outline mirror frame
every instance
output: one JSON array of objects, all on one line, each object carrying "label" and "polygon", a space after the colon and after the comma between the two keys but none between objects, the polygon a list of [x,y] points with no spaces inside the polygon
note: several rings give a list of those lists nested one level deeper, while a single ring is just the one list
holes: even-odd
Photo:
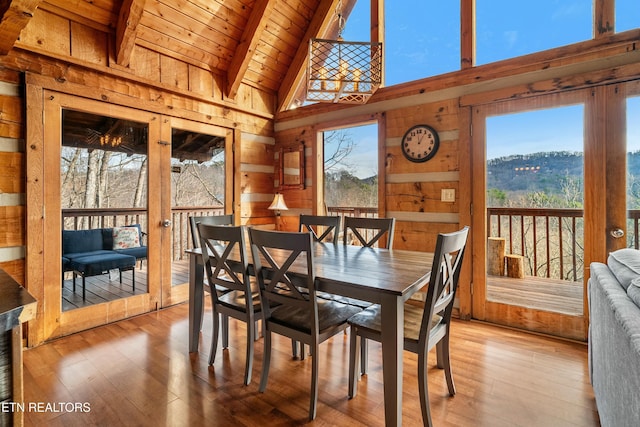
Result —
[{"label": "mirror frame", "polygon": [[[304,140],[297,145],[298,146],[284,147],[280,149],[279,158],[279,189],[305,189],[305,151]],[[285,154],[298,153],[299,165],[298,182],[293,184],[285,184]]]}]

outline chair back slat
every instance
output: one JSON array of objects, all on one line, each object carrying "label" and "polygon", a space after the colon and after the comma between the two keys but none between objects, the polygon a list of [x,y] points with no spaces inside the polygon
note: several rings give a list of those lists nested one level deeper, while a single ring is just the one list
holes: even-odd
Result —
[{"label": "chair back slat", "polygon": [[[328,216],[310,215],[300,214],[299,231],[306,231],[312,234],[314,240],[322,242],[329,237],[331,237],[331,242],[335,244],[338,242],[341,218],[338,216]],[[324,232],[319,235],[320,227],[324,227]]]},{"label": "chair back slat", "polygon": [[194,248],[200,248],[200,239],[198,231],[198,224],[203,223],[209,225],[234,225],[234,214],[230,214],[226,215],[202,216],[189,216],[189,222],[192,239],[192,243]]},{"label": "chair back slat", "polygon": [[262,230],[251,228],[249,232],[254,268],[260,290],[260,294],[264,316],[268,318],[274,307],[281,305],[288,306],[292,308],[307,308],[317,320],[317,310],[315,304],[315,272],[313,260],[313,254],[312,237],[310,233],[280,232]]},{"label": "chair back slat", "polygon": [[[348,239],[349,232],[352,233],[362,246],[369,247],[373,247],[386,233],[387,237],[385,248],[391,249],[393,245],[393,241],[395,225],[395,218],[375,218],[353,217],[345,217],[343,239],[343,244],[349,244]],[[378,231],[374,236],[369,238],[367,234],[364,230]]]},{"label": "chair back slat", "polygon": [[[251,293],[245,244],[245,228],[241,226],[231,226],[209,225],[199,222],[198,229],[205,271],[209,283],[216,286],[219,291],[234,290]],[[215,302],[218,293],[213,291],[213,297]]]}]

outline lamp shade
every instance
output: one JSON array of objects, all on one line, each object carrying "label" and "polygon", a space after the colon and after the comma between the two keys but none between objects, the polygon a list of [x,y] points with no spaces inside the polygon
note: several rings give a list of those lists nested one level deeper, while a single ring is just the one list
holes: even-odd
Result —
[{"label": "lamp shade", "polygon": [[275,194],[274,198],[271,204],[268,209],[273,210],[288,210],[288,207],[287,207],[282,194],[276,193],[278,194]]}]

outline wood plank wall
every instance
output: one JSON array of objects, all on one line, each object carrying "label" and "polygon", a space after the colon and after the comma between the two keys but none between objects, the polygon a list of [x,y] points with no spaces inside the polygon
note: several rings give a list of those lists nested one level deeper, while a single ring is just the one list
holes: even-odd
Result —
[{"label": "wood plank wall", "polygon": [[[0,60],[0,266],[35,295],[42,296],[46,281],[42,268],[29,270],[40,277],[27,284],[25,253],[30,253],[29,262],[36,260],[39,265],[45,265],[42,248],[27,248],[26,230],[27,190],[25,143],[27,122],[25,93],[28,85],[39,93],[44,89],[150,112],[214,125],[228,129],[234,155],[231,178],[228,184],[233,186],[233,208],[240,222],[274,228],[274,214],[267,209],[274,193],[274,138],[273,123],[276,95],[241,84],[234,99],[227,99],[222,92],[223,77],[203,68],[167,56],[138,45],[134,47],[128,68],[115,62],[109,27],[99,28],[84,25],[80,15],[71,15],[47,3],[43,6],[24,30],[14,48]],[[41,311],[29,334],[30,346],[47,339],[42,319],[56,322]],[[46,305],[39,303],[39,310]]]},{"label": "wood plank wall", "polygon": [[25,179],[24,175],[25,159],[24,133],[23,124],[24,105],[21,93],[21,73],[0,69],[0,268],[4,270],[20,284],[24,284],[24,259],[25,249],[24,245],[25,201]]}]

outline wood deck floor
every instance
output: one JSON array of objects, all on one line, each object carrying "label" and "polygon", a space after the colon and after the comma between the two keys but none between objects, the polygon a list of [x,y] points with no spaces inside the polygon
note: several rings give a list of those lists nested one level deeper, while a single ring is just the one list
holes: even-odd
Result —
[{"label": "wood deck floor", "polygon": [[487,299],[491,301],[541,310],[579,316],[583,315],[583,281],[577,282],[565,281],[547,278],[527,276],[521,279],[502,276],[487,276]]},{"label": "wood deck floor", "polygon": [[[76,289],[74,293],[72,283],[71,272],[67,273],[66,279],[63,283],[62,302],[62,310],[65,311],[124,298],[134,295],[131,279],[131,271],[126,271],[122,273],[122,285],[117,274],[111,281],[109,274],[105,274],[86,278],[86,297],[84,301],[82,298],[82,281],[81,277],[76,278]],[[172,285],[187,283],[189,279],[188,268],[188,260],[176,261],[172,264]],[[138,265],[135,272],[135,278],[136,284],[135,295],[146,293],[148,289],[147,282],[147,265],[144,261],[142,266]]]},{"label": "wood deck floor", "polygon": [[[566,314],[579,316],[583,314],[583,295],[582,282],[559,281],[552,279],[527,276],[523,279],[516,279],[503,276],[487,276],[487,299],[492,301]],[[118,278],[110,281],[108,275],[95,276],[87,278],[86,301],[82,300],[81,278],[77,278],[76,293],[72,291],[72,279],[65,279],[63,293],[63,311],[132,296],[131,272],[123,272],[123,283],[120,285]],[[172,281],[174,285],[188,282],[188,260],[174,262],[172,266]],[[147,292],[147,267],[145,262],[142,267],[136,268],[136,294]]]},{"label": "wood deck floor", "polygon": [[[188,354],[188,309],[185,303],[173,307],[71,335],[24,351],[25,402],[42,404],[64,402],[86,404],[91,411],[27,411],[24,426],[66,427],[71,426],[292,426],[306,425],[327,426],[384,426],[384,418],[380,344],[370,343],[369,374],[360,380],[357,397],[347,399],[348,335],[338,335],[320,346],[318,417],[313,423],[307,423],[311,365],[311,356],[302,361],[290,358],[290,340],[276,336],[268,385],[264,394],[257,391],[262,366],[262,339],[257,341],[252,384],[243,386],[246,331],[244,324],[230,320],[230,348],[221,352],[212,367],[207,366],[209,344],[211,337],[211,315],[208,305],[201,337],[200,353]],[[599,421],[588,375],[587,348],[584,344],[535,335],[476,322],[453,320],[451,341],[452,367],[457,394],[449,398],[443,372],[435,368],[434,351],[429,359],[429,391],[434,425],[441,427],[473,427],[554,426],[599,427]],[[404,352],[403,418],[404,426],[422,426],[416,380],[417,360],[414,354]]]}]

